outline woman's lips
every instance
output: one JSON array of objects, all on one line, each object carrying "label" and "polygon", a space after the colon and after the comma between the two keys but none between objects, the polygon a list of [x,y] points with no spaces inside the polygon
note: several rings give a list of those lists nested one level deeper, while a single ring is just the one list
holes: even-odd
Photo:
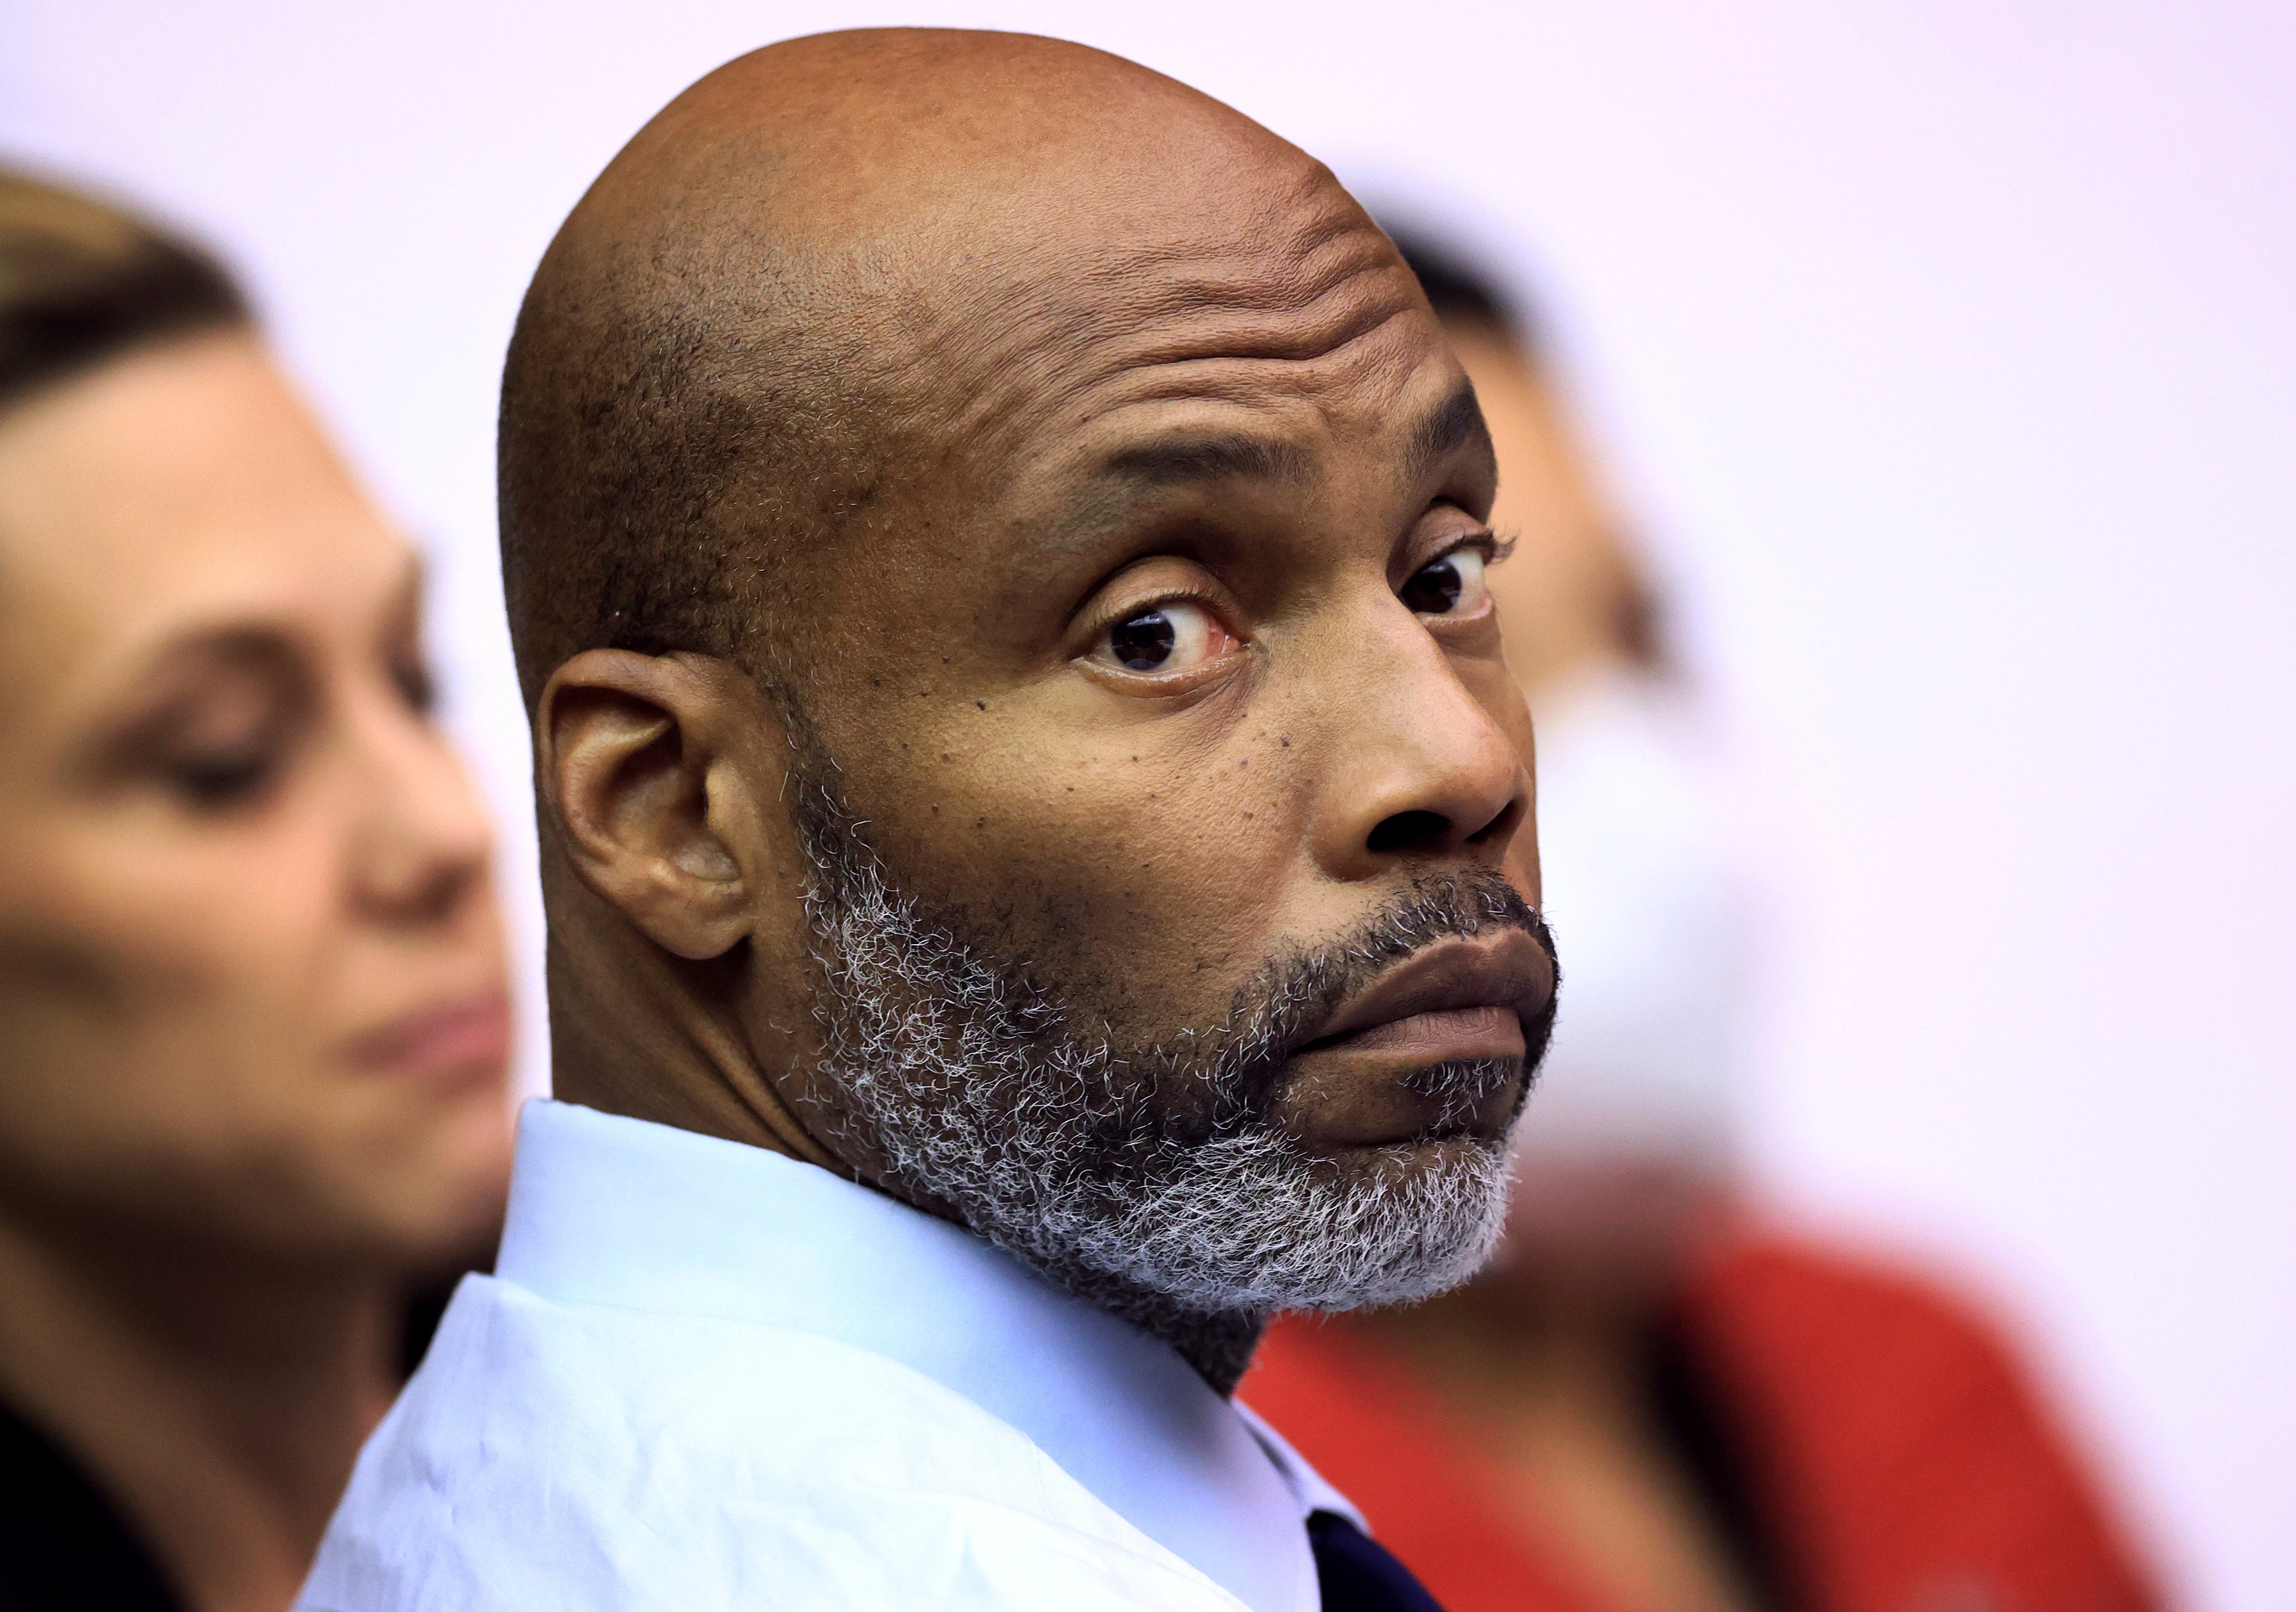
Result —
[{"label": "woman's lips", "polygon": [[507,1064],[511,1041],[511,1012],[506,994],[497,990],[481,997],[411,1012],[354,1040],[349,1056],[354,1065],[377,1073],[414,1078],[447,1081],[458,1076],[498,1075]]}]

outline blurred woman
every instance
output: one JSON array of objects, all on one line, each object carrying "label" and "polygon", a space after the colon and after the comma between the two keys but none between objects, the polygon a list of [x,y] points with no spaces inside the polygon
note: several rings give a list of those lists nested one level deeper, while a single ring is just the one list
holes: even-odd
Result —
[{"label": "blurred woman", "polygon": [[112,208],[0,171],[0,1607],[287,1608],[359,1448],[398,1384],[404,1295],[491,1237],[508,1172],[506,971],[485,814],[438,726],[420,640],[421,571],[410,547],[365,498],[267,352],[236,289],[207,257]]}]

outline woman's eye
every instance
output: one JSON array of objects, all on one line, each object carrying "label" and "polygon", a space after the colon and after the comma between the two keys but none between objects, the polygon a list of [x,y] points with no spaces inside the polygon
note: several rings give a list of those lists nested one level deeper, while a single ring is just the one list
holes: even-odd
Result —
[{"label": "woman's eye", "polygon": [[1096,653],[1105,661],[1131,672],[1148,674],[1172,672],[1190,668],[1235,648],[1237,641],[1206,607],[1185,601],[1165,601],[1134,613],[1107,629]]},{"label": "woman's eye", "polygon": [[1463,616],[1476,613],[1486,598],[1487,556],[1477,547],[1463,546],[1423,566],[1403,585],[1398,596],[1415,613],[1436,616]]},{"label": "woman's eye", "polygon": [[245,744],[184,753],[168,759],[161,767],[168,785],[193,808],[208,812],[226,810],[259,795],[276,774],[279,763],[278,747],[266,739]]}]

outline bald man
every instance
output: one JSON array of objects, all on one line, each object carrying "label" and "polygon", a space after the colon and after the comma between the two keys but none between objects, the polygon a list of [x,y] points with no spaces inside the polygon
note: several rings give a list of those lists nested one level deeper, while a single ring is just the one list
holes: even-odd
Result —
[{"label": "bald man", "polygon": [[1041,38],[882,30],[810,37],[745,56],[679,96],[610,165],[551,245],[521,310],[504,382],[501,527],[512,631],[535,731],[558,1102],[529,1107],[497,1274],[463,1286],[412,1389],[366,1451],[305,1600],[332,1612],[488,1608],[1157,1608],[1264,1612],[1432,1606],[1338,1495],[1230,1396],[1271,1310],[1344,1308],[1424,1295],[1472,1272],[1501,1225],[1508,1139],[1551,1019],[1554,968],[1537,907],[1528,719],[1485,588],[1495,461],[1470,385],[1396,251],[1321,166],[1224,106],[1114,57]]}]

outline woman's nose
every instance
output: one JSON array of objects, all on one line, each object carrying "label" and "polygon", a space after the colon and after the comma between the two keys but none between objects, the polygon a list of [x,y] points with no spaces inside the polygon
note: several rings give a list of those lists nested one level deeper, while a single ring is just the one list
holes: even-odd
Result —
[{"label": "woman's nose", "polygon": [[365,789],[352,872],[357,892],[377,915],[395,923],[422,925],[445,921],[487,883],[494,848],[493,824],[461,759],[439,728],[409,712],[402,720],[371,723],[362,775]]}]

